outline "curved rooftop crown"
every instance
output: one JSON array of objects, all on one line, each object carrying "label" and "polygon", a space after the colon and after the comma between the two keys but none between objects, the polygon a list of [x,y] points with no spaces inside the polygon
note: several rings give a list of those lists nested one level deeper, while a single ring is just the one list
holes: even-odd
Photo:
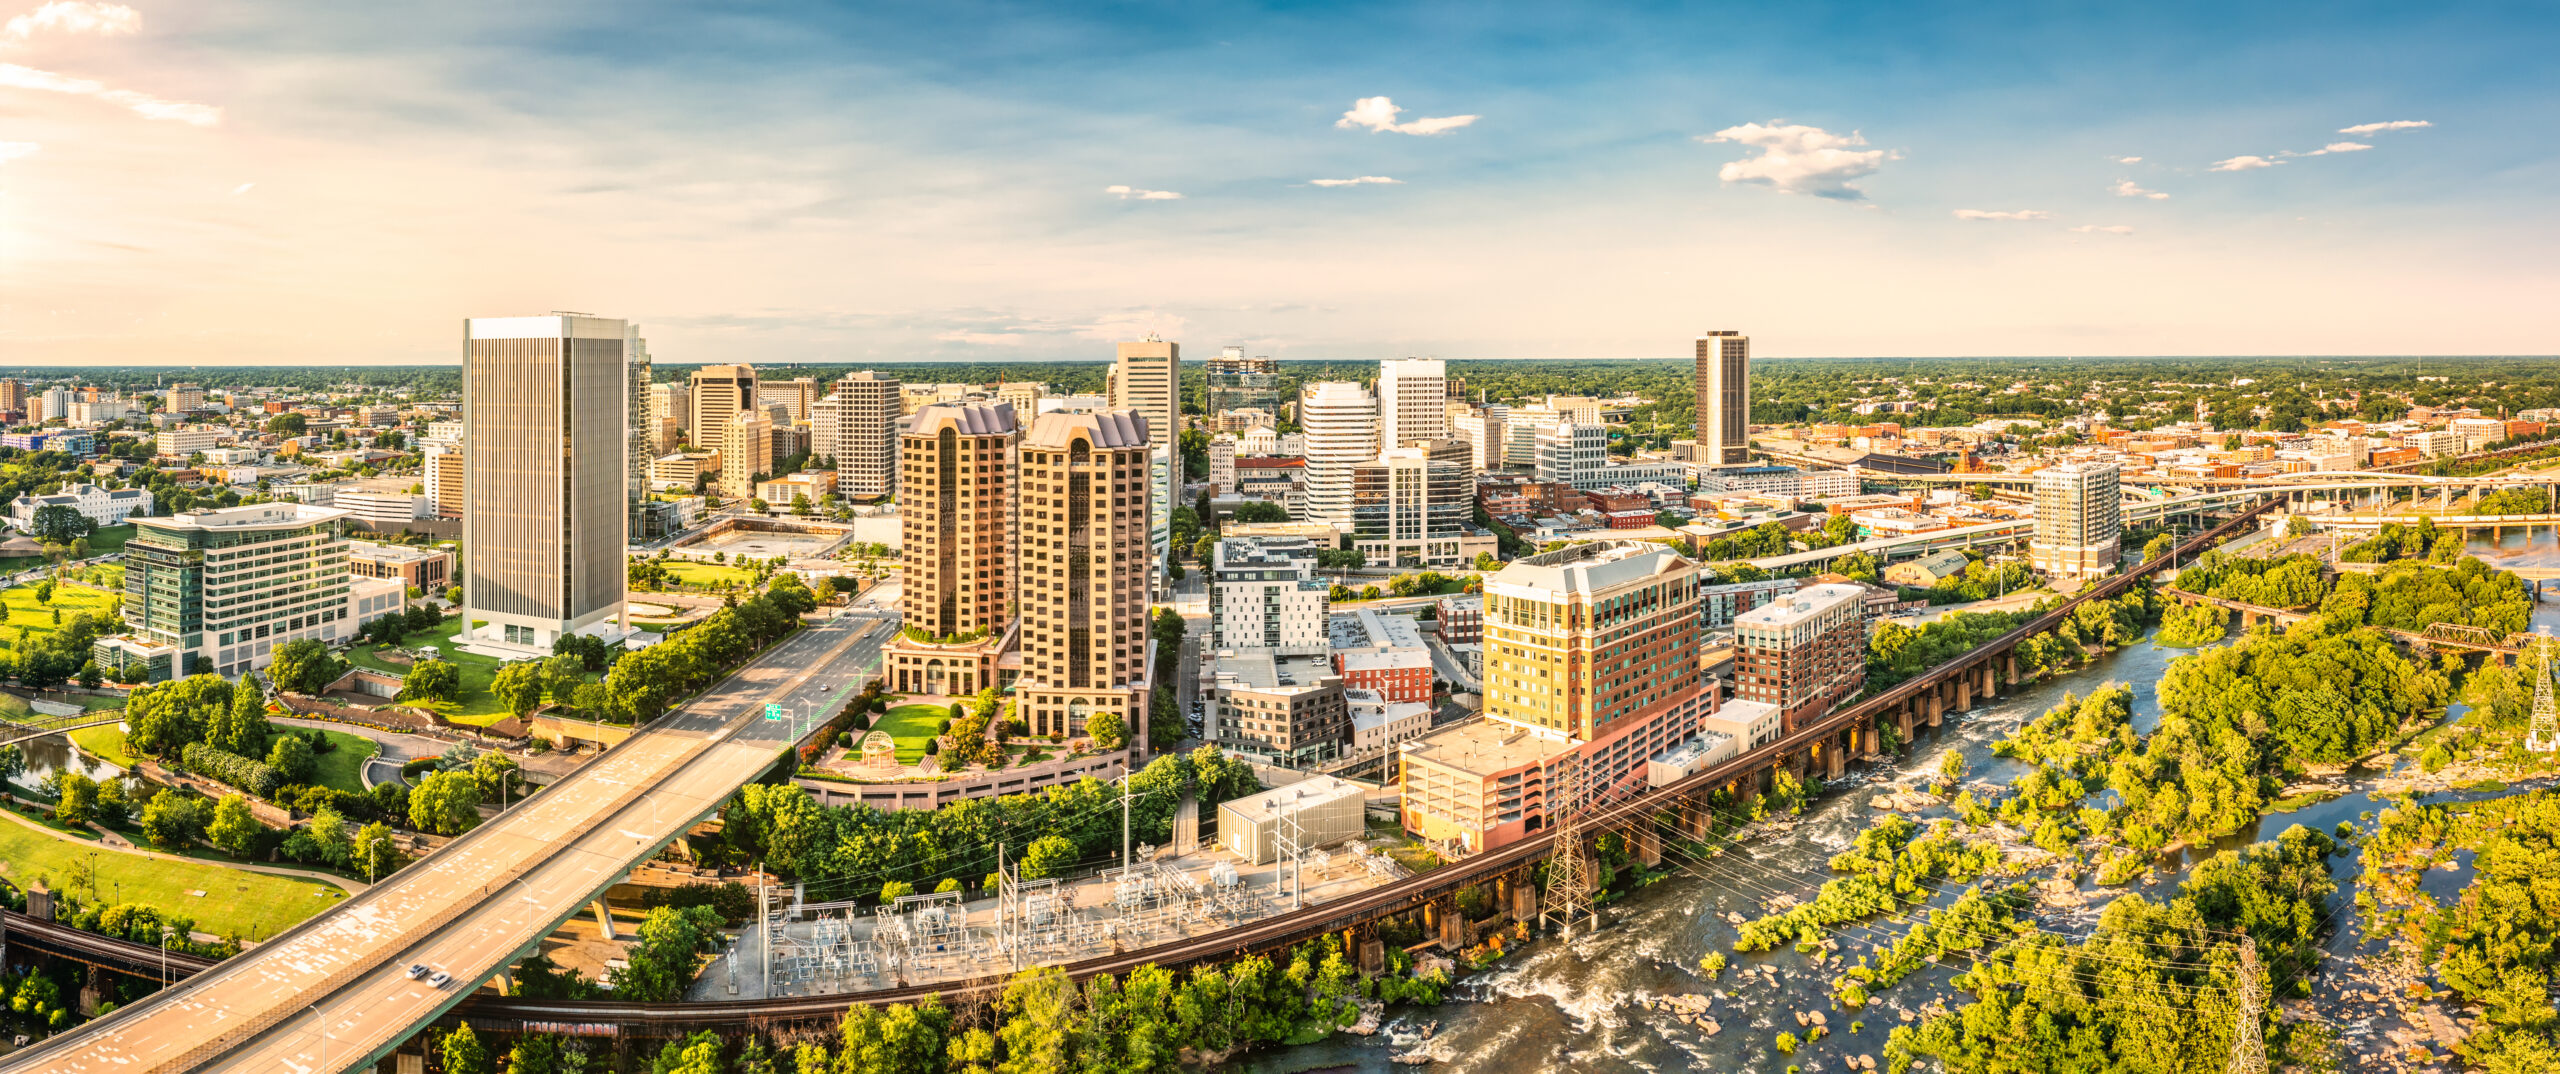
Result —
[{"label": "curved rooftop crown", "polygon": [[1012,403],[1000,401],[987,403],[937,403],[920,408],[912,417],[907,429],[907,435],[935,435],[948,426],[961,435],[1000,435],[1013,432],[1019,428]]},{"label": "curved rooftop crown", "polygon": [[1149,446],[1146,417],[1132,410],[1104,410],[1085,412],[1051,412],[1038,416],[1025,441],[1025,446],[1065,448],[1081,433],[1094,448],[1124,448]]}]

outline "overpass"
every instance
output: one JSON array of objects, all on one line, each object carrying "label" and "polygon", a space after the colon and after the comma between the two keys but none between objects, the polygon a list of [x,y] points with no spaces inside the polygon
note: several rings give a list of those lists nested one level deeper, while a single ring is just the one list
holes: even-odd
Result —
[{"label": "overpass", "polygon": [[[1851,753],[1875,754],[1879,721],[1898,721],[1908,737],[1915,722],[1939,725],[1944,715],[1996,694],[2000,680],[2016,681],[2013,654],[2018,645],[2059,625],[2086,601],[2115,598],[2151,574],[2194,557],[2251,525],[2274,504],[2263,504],[2183,541],[2175,551],[2090,587],[2055,608],[1948,663],[1783,734],[1778,741],[1668,785],[1588,807],[1579,825],[1585,833],[1628,831],[1640,857],[1659,852],[1661,823],[1703,835],[1708,795],[1756,781],[1779,766],[1799,770],[1820,763],[1831,776],[1841,775]],[[1068,963],[1061,968],[1077,979],[1154,965],[1171,968],[1279,950],[1325,934],[1351,933],[1366,949],[1380,920],[1429,910],[1442,925],[1442,942],[1465,935],[1464,916],[1454,908],[1458,888],[1495,884],[1498,907],[1536,899],[1531,870],[1555,850],[1552,840],[1534,839],[1511,844],[1351,896],[1245,924],[1229,931]],[[959,984],[914,985],[856,993],[688,1003],[643,1003],[615,1000],[549,1000],[477,993],[442,1017],[441,1025],[468,1024],[484,1032],[517,1033],[566,1024],[604,1037],[657,1039],[681,1036],[694,1031],[837,1024],[851,1007],[915,1002],[929,995],[990,997],[1002,987],[1004,970],[991,968],[989,976]]]},{"label": "overpass", "polygon": [[[1873,554],[1879,562],[1922,556],[1946,549],[2005,543],[2031,534],[2034,524],[2032,518],[2018,518],[1887,538],[1873,538],[1835,546],[1743,560],[1750,565],[1774,572],[1824,563],[1862,553]],[[2134,501],[2123,505],[2123,518],[2128,523],[2157,522],[2174,516],[2197,513],[2276,495],[2275,489],[2250,488],[2201,493],[2155,501]]]},{"label": "overpass", "polygon": [[[368,1066],[494,975],[536,950],[543,937],[773,764],[817,718],[852,694],[889,635],[880,619],[845,617],[808,626],[569,776],[354,898],[172,988],[0,1060],[0,1071],[92,1072],[231,1071],[336,1071]],[[448,972],[456,983],[441,991],[403,972],[413,963]],[[782,704],[790,719],[763,719],[767,703]]]}]

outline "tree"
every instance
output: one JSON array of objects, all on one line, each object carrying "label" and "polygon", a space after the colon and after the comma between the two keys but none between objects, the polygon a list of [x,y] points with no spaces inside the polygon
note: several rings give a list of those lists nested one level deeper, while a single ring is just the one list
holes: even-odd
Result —
[{"label": "tree", "polygon": [[[96,523],[76,508],[68,505],[56,504],[38,508],[30,518],[28,533],[38,541],[66,543],[86,536],[95,530]],[[49,595],[39,599],[49,599]]]},{"label": "tree", "polygon": [[1205,566],[1214,565],[1217,545],[1220,538],[1215,534],[1204,534],[1194,542],[1191,550],[1193,557]]},{"label": "tree", "polygon": [[450,702],[458,700],[460,681],[458,666],[448,661],[431,659],[417,662],[403,678],[396,700],[420,700]]},{"label": "tree", "polygon": [[302,735],[289,733],[278,737],[267,758],[267,763],[287,785],[310,783],[316,770],[316,760],[309,741]]},{"label": "tree", "polygon": [[268,419],[266,426],[267,431],[287,436],[300,437],[307,433],[308,425],[307,418],[303,414],[287,412],[277,414]]},{"label": "tree", "polygon": [[1232,514],[1232,521],[1239,523],[1277,523],[1290,521],[1285,505],[1267,500],[1249,500],[1240,504]]},{"label": "tree", "polygon": [[765,514],[770,512],[770,505],[761,498],[750,498],[749,509],[756,514]]},{"label": "tree", "polygon": [[505,754],[493,750],[481,753],[474,758],[467,769],[483,801],[496,800],[504,801],[507,794],[517,793],[522,784],[518,763]]},{"label": "tree", "polygon": [[2149,562],[2171,552],[2176,546],[2176,540],[2171,534],[2161,533],[2151,538],[2142,548],[2142,561]]},{"label": "tree", "polygon": [[805,493],[795,492],[791,505],[792,513],[797,516],[807,517],[812,513],[813,505]]},{"label": "tree", "polygon": [[141,810],[139,825],[147,839],[155,845],[164,848],[179,848],[192,841],[203,829],[204,821],[198,801],[163,787]]},{"label": "tree", "polygon": [[1127,730],[1125,721],[1119,714],[1105,710],[1097,710],[1087,717],[1084,730],[1098,750],[1118,750],[1126,744]]},{"label": "tree", "polygon": [[1043,879],[1060,876],[1076,864],[1077,852],[1075,844],[1063,836],[1047,835],[1031,843],[1026,850],[1020,866],[1020,877],[1025,880]]},{"label": "tree", "polygon": [[717,1032],[702,1029],[689,1037],[667,1043],[650,1065],[650,1074],[730,1074],[723,1058],[723,1046]]},{"label": "tree", "polygon": [[[559,1038],[547,1035],[537,1034],[520,1038],[509,1053],[505,1074],[569,1074],[564,1063]],[[530,994],[529,990],[522,987],[524,972],[520,969],[518,975],[519,985],[514,994]]]},{"label": "tree", "polygon": [[478,808],[481,798],[479,786],[467,772],[443,771],[429,774],[414,787],[409,796],[409,816],[412,827],[442,835],[457,835],[476,825],[479,820]]},{"label": "tree", "polygon": [[96,810],[99,788],[98,783],[90,777],[77,771],[61,770],[49,778],[56,801],[53,813],[56,820],[69,825],[81,825],[88,822]]},{"label": "tree", "polygon": [[839,1027],[842,1050],[838,1057],[839,1070],[857,1070],[869,1074],[938,1074],[947,1069],[947,1038],[953,1019],[937,995],[929,995],[918,1004],[895,1004],[884,1008],[857,1005],[850,1009]]},{"label": "tree", "polygon": [[257,850],[257,844],[264,830],[251,811],[247,798],[241,795],[231,795],[222,799],[214,810],[214,817],[205,832],[210,842],[236,858],[247,858]]},{"label": "tree", "polygon": [[999,1006],[1003,1017],[999,1034],[1007,1058],[995,1067],[996,1074],[1037,1074],[1072,1069],[1070,1044],[1076,1021],[1076,987],[1058,967],[1042,967],[1018,973],[1005,989]]},{"label": "tree", "polygon": [[292,641],[276,648],[269,672],[270,679],[281,689],[309,695],[318,694],[346,671],[346,664],[330,652],[326,644],[316,639],[305,638]]},{"label": "tree", "polygon": [[676,907],[662,906],[652,910],[638,929],[638,938],[628,952],[626,966],[613,972],[609,983],[616,998],[647,1002],[670,1002],[680,998],[702,959],[720,943],[720,913],[709,906]]},{"label": "tree", "polygon": [[388,825],[379,821],[366,825],[356,833],[349,849],[348,865],[363,869],[369,881],[397,870],[403,863],[394,837]]},{"label": "tree", "polygon": [[506,663],[496,670],[490,690],[513,715],[521,717],[540,704],[549,682],[544,661],[526,660]]},{"label": "tree", "polygon": [[443,1037],[439,1048],[444,1074],[492,1074],[491,1060],[487,1049],[478,1039],[469,1025],[465,1024]]}]

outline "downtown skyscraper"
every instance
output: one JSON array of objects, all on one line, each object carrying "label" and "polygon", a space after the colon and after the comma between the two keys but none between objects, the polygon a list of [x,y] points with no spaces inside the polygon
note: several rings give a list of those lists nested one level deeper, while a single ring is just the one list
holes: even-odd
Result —
[{"label": "downtown skyscraper", "polygon": [[1697,338],[1694,375],[1696,415],[1697,461],[1712,467],[1748,465],[1750,410],[1749,389],[1750,337],[1729,330],[1712,332]]},{"label": "downtown skyscraper", "polygon": [[627,590],[624,551],[630,514],[627,423],[632,396],[626,352],[634,337],[624,320],[556,312],[539,316],[466,319],[463,364],[463,612],[476,640],[548,653],[559,635],[583,631],[624,614]]},{"label": "downtown skyscraper", "polygon": [[1096,714],[1118,715],[1133,742],[1145,742],[1150,693],[1149,592],[1155,564],[1150,558],[1146,492],[1155,448],[1149,416],[1117,411],[1042,414],[1021,441],[1019,501],[1021,675],[1014,685],[1020,714],[1031,734],[1079,735]]},{"label": "downtown skyscraper", "polygon": [[883,667],[891,689],[907,694],[968,695],[999,684],[998,659],[1013,641],[1017,443],[1022,436],[1011,404],[934,404],[918,411],[899,440],[902,584],[900,603],[903,631],[884,648]]}]

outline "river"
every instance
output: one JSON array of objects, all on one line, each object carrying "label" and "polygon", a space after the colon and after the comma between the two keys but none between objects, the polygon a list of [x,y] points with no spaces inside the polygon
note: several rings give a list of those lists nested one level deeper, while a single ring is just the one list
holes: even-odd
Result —
[{"label": "river", "polygon": [[[1258,1053],[1230,1067],[1247,1074],[1284,1074],[1314,1070],[1487,1072],[1704,1071],[1844,1071],[1850,1055],[1882,1057],[1885,1038],[1906,1012],[1944,995],[1956,968],[1930,967],[1913,974],[1854,1014],[1832,1008],[1828,986],[1840,963],[1822,969],[1791,948],[1735,955],[1728,913],[1759,917],[1774,894],[1808,899],[1830,875],[1825,861],[1878,818],[1868,783],[1925,783],[1947,748],[1966,756],[1970,780],[2012,781],[2026,766],[1992,755],[1990,744],[2073,693],[2083,695],[2110,681],[2124,681],[2134,690],[2134,726],[2146,734],[2161,717],[2155,690],[2169,661],[2189,651],[2156,647],[2146,640],[2097,658],[2090,667],[2011,692],[1921,736],[1898,762],[1851,769],[1848,792],[1826,794],[1790,832],[1764,838],[1627,897],[1603,911],[1604,927],[1569,941],[1542,937],[1489,970],[1469,976],[1435,1009],[1399,1009],[1375,1038],[1339,1036],[1317,1044]],[[2266,817],[2211,849],[2240,847],[2298,823],[2329,833],[2342,821],[2364,828],[2386,804],[2361,791]],[[2342,971],[2363,943],[2352,897],[2359,862],[2351,852],[2332,859],[2339,887],[2327,908],[2338,924],[2327,945],[2329,971]],[[2037,922],[2047,930],[2083,935],[2112,894],[2137,891],[2159,902],[2172,895],[2189,862],[2174,861],[2155,873],[2158,883],[2109,889],[2083,884],[2096,898],[2083,910],[2044,913]],[[2530,545],[2522,533],[2474,538],[2471,552],[2499,567],[2560,565],[2560,548],[2546,529]],[[2338,989],[2315,989],[2313,1015],[2338,1026],[2351,1054],[2392,1027],[2338,1000]],[[1906,926],[1873,920],[1833,931],[1844,963],[1890,944]],[[1711,1036],[1644,1002],[1655,996],[1704,994],[1721,1031]],[[1771,1042],[1781,1030],[1806,1035],[1793,1018],[1798,1011],[1825,1013],[1830,1036],[1782,1056]],[[1694,967],[1709,952],[1725,952],[1732,964],[1712,983]],[[2535,610],[2534,624],[2560,628],[2560,604],[2545,603]],[[1425,1068],[1394,1065],[1391,1056],[1417,1050],[1437,1061]],[[2363,769],[2349,776],[2350,786],[2367,787],[2385,772]],[[1931,902],[1941,906],[1963,890],[1952,886]],[[2479,795],[2433,795],[2426,802]]]}]

